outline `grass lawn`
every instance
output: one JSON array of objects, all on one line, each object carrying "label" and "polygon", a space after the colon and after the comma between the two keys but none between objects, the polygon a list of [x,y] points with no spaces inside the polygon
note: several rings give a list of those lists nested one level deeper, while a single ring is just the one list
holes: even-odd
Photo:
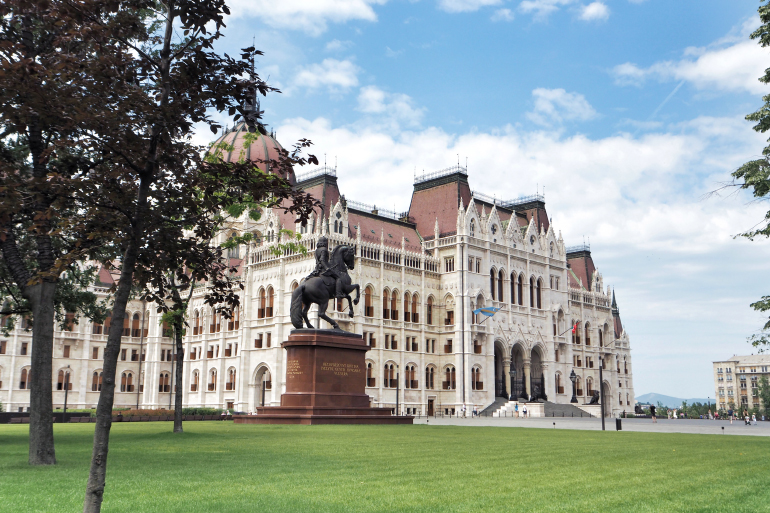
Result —
[{"label": "grass lawn", "polygon": [[[429,426],[274,426],[236,425],[231,422],[187,422],[184,435],[172,435],[170,422],[113,424],[104,511],[149,512],[314,511],[508,511],[770,511],[770,439],[765,437],[581,431],[486,427]],[[27,426],[0,425],[0,511],[81,511],[90,458],[93,424],[55,424],[57,467],[33,469],[27,465]]]}]

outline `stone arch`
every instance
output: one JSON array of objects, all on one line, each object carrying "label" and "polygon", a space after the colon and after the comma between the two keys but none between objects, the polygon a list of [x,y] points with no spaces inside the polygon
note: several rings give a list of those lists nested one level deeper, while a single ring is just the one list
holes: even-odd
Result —
[{"label": "stone arch", "polygon": [[250,401],[254,408],[269,405],[272,401],[272,372],[270,367],[267,363],[263,362],[258,364],[253,373],[253,381],[250,388],[254,391],[254,395]]}]

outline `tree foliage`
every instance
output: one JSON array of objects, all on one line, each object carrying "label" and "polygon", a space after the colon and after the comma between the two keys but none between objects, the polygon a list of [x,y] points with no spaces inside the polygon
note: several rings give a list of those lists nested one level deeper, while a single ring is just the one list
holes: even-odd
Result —
[{"label": "tree foliage", "polygon": [[[770,191],[770,144],[762,150],[762,157],[745,163],[732,174],[737,185],[742,189],[750,190],[757,200],[765,201],[769,199]],[[761,5],[758,9],[761,25],[750,35],[751,39],[756,40],[761,47],[765,48],[770,47],[770,0],[760,0]],[[763,134],[770,130],[770,94],[763,96],[763,105],[756,111],[746,116],[747,120],[755,123],[754,130]],[[758,237],[770,237],[770,209],[761,221],[753,228],[739,235],[752,240]],[[760,332],[749,337],[749,342],[761,352],[770,345],[770,317]],[[766,312],[770,310],[770,296],[766,296],[750,305],[755,311]],[[765,84],[770,84],[770,67],[768,67],[763,76],[759,77],[759,81]]]}]

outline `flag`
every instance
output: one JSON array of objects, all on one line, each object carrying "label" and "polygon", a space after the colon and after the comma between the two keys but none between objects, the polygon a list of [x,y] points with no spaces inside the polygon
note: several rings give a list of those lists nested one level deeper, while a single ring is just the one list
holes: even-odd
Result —
[{"label": "flag", "polygon": [[498,307],[482,307],[484,308],[479,308],[473,311],[473,314],[477,314],[481,313],[482,314],[490,317],[500,310],[500,308]]},{"label": "flag", "polygon": [[575,332],[576,334],[577,327],[579,323],[579,321],[577,323],[576,321],[573,327],[572,330],[573,335]]}]

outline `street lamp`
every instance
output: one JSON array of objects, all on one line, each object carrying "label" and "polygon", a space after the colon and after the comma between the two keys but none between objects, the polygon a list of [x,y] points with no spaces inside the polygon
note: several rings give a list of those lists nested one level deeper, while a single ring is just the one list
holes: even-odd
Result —
[{"label": "street lamp", "polygon": [[574,371],[574,367],[570,374],[569,378],[572,383],[573,394],[570,402],[573,403],[578,403],[578,401],[576,397],[576,386],[577,376]]},{"label": "street lamp", "polygon": [[605,429],[605,410],[604,412],[605,401],[603,383],[603,376],[602,372],[603,368],[603,358],[600,354],[599,361],[599,376],[600,384],[599,382],[600,392],[600,414],[602,421],[602,431],[606,430]]}]

